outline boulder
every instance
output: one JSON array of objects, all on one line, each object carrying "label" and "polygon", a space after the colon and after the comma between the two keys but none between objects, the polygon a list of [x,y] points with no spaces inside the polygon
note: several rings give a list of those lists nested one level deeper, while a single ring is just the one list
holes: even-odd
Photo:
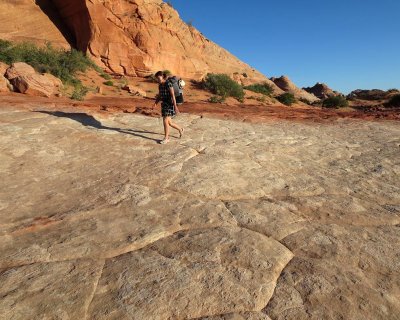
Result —
[{"label": "boulder", "polygon": [[9,66],[1,62],[0,63],[0,92],[7,92],[12,91],[12,86],[6,78],[4,77],[5,73]]},{"label": "boulder", "polygon": [[36,72],[33,67],[27,64],[22,62],[11,64],[13,65],[6,70],[6,77],[15,88],[16,91],[22,93],[35,96],[42,96],[49,97],[59,92],[60,87],[61,88],[62,84],[61,80],[51,75],[47,74],[42,75]]},{"label": "boulder", "polygon": [[286,76],[282,76],[278,78],[272,77],[270,80],[276,84],[279,88],[286,92],[291,93],[297,98],[300,99],[304,99],[312,103],[313,102],[319,101],[319,98],[318,98],[314,95],[306,91],[299,88]]},{"label": "boulder", "polygon": [[2,75],[0,75],[0,92],[9,92],[11,90],[11,86],[8,80]]},{"label": "boulder", "polygon": [[135,86],[129,85],[127,85],[122,88],[122,89],[127,91],[132,94],[136,96],[146,97],[147,95],[147,93],[142,89]]},{"label": "boulder", "polygon": [[6,72],[9,67],[8,65],[2,62],[0,62],[0,75],[4,76]]},{"label": "boulder", "polygon": [[326,98],[342,95],[338,92],[334,91],[325,84],[324,83],[320,83],[318,82],[312,87],[306,87],[302,89],[306,91],[309,93],[314,95],[320,99],[328,99]]}]

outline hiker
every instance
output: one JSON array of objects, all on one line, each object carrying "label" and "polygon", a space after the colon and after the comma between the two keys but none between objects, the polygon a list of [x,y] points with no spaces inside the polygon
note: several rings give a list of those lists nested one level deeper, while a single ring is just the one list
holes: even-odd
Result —
[{"label": "hiker", "polygon": [[159,93],[157,97],[154,105],[154,109],[160,101],[162,102],[161,107],[161,111],[163,119],[164,131],[165,135],[164,139],[159,144],[167,144],[169,141],[169,126],[179,131],[180,139],[182,136],[185,128],[181,128],[176,124],[172,122],[172,118],[179,112],[177,105],[176,97],[174,87],[171,81],[169,80],[168,75],[161,71],[160,71],[155,74],[156,79],[159,84]]}]

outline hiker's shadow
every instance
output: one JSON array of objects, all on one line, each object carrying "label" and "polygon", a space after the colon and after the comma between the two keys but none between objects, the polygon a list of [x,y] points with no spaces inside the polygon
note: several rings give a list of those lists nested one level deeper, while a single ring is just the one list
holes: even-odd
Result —
[{"label": "hiker's shadow", "polygon": [[68,113],[57,111],[36,111],[38,112],[47,114],[58,117],[67,118],[78,122],[87,127],[92,127],[98,129],[106,130],[110,130],[126,134],[128,134],[145,139],[157,142],[161,139],[152,138],[142,134],[160,135],[159,133],[148,131],[139,130],[125,129],[111,127],[105,126],[99,121],[92,116],[85,113]]}]

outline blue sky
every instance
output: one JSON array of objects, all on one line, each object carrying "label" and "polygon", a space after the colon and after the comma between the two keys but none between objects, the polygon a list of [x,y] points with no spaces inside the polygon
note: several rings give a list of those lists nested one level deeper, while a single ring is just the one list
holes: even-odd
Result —
[{"label": "blue sky", "polygon": [[178,11],[185,22],[190,21],[206,36],[269,77],[274,76],[287,75],[300,87],[313,85],[317,82],[324,82],[334,89],[346,93],[359,88],[366,89],[377,88],[381,89],[400,88],[400,0],[292,0],[280,1],[258,0],[236,1],[208,0],[171,0],[172,4]]}]

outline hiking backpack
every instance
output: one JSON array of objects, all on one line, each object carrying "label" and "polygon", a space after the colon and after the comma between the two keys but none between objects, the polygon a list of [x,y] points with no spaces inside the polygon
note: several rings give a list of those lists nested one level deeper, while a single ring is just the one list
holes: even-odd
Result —
[{"label": "hiking backpack", "polygon": [[177,104],[179,105],[183,104],[184,100],[183,95],[183,90],[185,86],[185,81],[182,79],[176,76],[171,76],[168,80],[172,85],[174,89],[175,96]]}]

